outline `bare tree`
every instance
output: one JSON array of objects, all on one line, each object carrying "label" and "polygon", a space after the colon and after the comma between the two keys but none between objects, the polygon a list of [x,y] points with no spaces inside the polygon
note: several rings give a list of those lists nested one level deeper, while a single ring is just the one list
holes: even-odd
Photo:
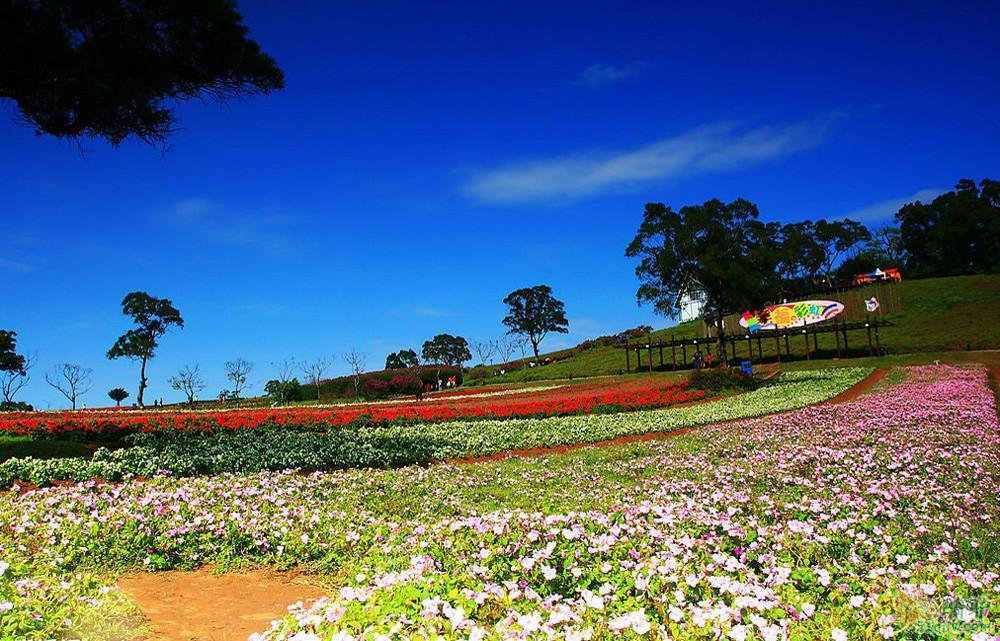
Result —
[{"label": "bare tree", "polygon": [[486,341],[475,341],[471,344],[479,357],[481,365],[486,365],[488,360],[490,365],[492,362],[492,358],[497,350],[497,346],[495,342],[491,340]]},{"label": "bare tree", "polygon": [[519,339],[514,338],[509,335],[505,335],[496,341],[497,354],[500,358],[502,363],[505,364],[509,362],[517,349],[517,344]]},{"label": "bare tree", "polygon": [[273,397],[277,396],[279,405],[285,403],[292,388],[298,385],[298,381],[294,379],[294,370],[296,369],[297,363],[294,358],[287,358],[277,362],[271,362],[271,366],[275,368],[276,372],[276,379],[269,382],[264,390]]},{"label": "bare tree", "polygon": [[334,357],[320,357],[311,362],[303,362],[301,365],[302,372],[307,381],[316,387],[317,399],[318,403],[320,400],[320,385],[326,372],[332,364]]},{"label": "bare tree", "polygon": [[73,410],[75,410],[77,399],[91,389],[92,385],[91,377],[93,370],[75,364],[63,363],[53,367],[52,373],[45,373],[44,378],[47,383],[66,397],[70,402]]},{"label": "bare tree", "polygon": [[358,396],[360,392],[360,376],[364,371],[367,354],[363,352],[358,352],[354,347],[351,350],[343,354],[343,358],[350,366],[354,382],[355,395]]},{"label": "bare tree", "polygon": [[13,403],[16,395],[30,380],[30,371],[37,361],[37,354],[32,353],[24,355],[24,362],[22,368],[18,371],[0,371],[0,392],[5,403]]},{"label": "bare tree", "polygon": [[226,378],[232,381],[233,387],[232,393],[236,400],[238,401],[243,390],[250,387],[248,380],[249,375],[253,368],[253,363],[241,358],[225,362]]},{"label": "bare tree", "polygon": [[205,388],[205,384],[200,375],[200,369],[197,364],[193,368],[186,366],[178,371],[177,375],[168,379],[168,382],[173,389],[180,391],[185,395],[189,405],[193,405],[198,393]]}]

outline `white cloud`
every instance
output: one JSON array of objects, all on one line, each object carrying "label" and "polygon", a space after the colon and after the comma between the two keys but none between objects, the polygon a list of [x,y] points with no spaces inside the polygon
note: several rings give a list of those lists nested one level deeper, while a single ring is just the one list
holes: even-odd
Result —
[{"label": "white cloud", "polygon": [[942,188],[929,188],[920,190],[909,196],[882,201],[865,206],[845,215],[845,217],[862,222],[870,222],[889,221],[902,206],[919,200],[925,203],[950,190]]},{"label": "white cloud", "polygon": [[294,221],[288,216],[233,211],[217,202],[201,198],[190,198],[179,201],[157,217],[169,226],[211,241],[275,256],[287,255],[294,247],[294,243],[288,235],[288,229]]},{"label": "white cloud", "polygon": [[617,65],[594,64],[581,72],[579,78],[581,82],[593,88],[597,88],[621,82],[637,75],[647,69],[650,65],[643,61],[635,61],[624,65]]},{"label": "white cloud", "polygon": [[832,117],[820,120],[796,123],[781,127],[763,127],[744,131],[732,123],[722,122],[705,126],[637,148],[612,152],[581,153],[477,172],[465,186],[466,192],[483,201],[497,203],[512,203],[564,198],[579,198],[646,182],[747,167],[766,161],[791,155],[821,143],[830,128]]}]

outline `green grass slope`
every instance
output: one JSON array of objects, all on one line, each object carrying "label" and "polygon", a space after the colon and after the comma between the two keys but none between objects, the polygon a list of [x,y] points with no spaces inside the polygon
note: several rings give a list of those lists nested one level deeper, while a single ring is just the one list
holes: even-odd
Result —
[{"label": "green grass slope", "polygon": [[[892,326],[880,329],[881,346],[885,352],[892,355],[1000,348],[1000,275],[979,275],[904,281],[901,286],[904,312],[885,316]],[[469,372],[468,383],[504,383],[512,381],[558,379],[573,376],[597,376],[623,373],[625,365],[623,350],[610,346],[582,350],[571,349],[543,354],[556,361],[548,365],[512,371],[501,377],[486,376],[478,379],[479,372]],[[687,338],[698,336],[702,324],[696,321],[653,332],[652,339]],[[811,358],[829,358],[835,355],[836,342],[831,334],[819,336],[819,355],[810,349]],[[863,333],[853,331],[849,337],[852,354],[858,356],[867,355],[867,339]],[[790,344],[793,360],[806,361],[806,350],[802,339],[793,339]],[[764,361],[772,361],[776,358],[774,341],[764,339]],[[738,355],[746,358],[746,346],[744,342],[738,346]],[[666,350],[665,357],[669,370],[670,354]],[[681,352],[678,348],[677,359],[681,363]],[[759,360],[755,341],[755,360]],[[783,343],[781,357],[785,360]],[[658,353],[653,362],[658,365]]]}]

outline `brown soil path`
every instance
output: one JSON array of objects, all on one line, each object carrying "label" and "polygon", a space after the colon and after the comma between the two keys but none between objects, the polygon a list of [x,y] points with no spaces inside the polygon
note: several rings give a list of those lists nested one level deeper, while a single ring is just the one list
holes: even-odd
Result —
[{"label": "brown soil path", "polygon": [[287,614],[287,606],[296,602],[319,598],[327,592],[300,575],[259,570],[213,574],[209,569],[193,571],[144,572],[120,577],[118,586],[138,604],[150,627],[149,641],[246,641],[250,633],[266,631],[271,621]]},{"label": "brown soil path", "polygon": [[[652,432],[623,436],[595,442],[543,447],[515,449],[484,456],[447,459],[441,463],[448,464],[471,464],[515,458],[527,458],[564,453],[591,447],[614,447],[633,443],[667,439],[677,437],[698,429],[721,426],[748,419],[733,420],[681,428],[665,432]],[[849,402],[872,390],[884,379],[890,368],[877,368],[866,378],[834,397],[818,404],[819,405]],[[670,408],[691,406],[716,401],[731,395],[722,395],[677,405]],[[774,416],[789,413],[778,412],[767,416]]]}]

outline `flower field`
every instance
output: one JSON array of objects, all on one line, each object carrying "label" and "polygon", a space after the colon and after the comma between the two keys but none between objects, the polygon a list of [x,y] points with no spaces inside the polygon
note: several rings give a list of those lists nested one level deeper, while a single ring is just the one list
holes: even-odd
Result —
[{"label": "flower field", "polygon": [[[288,429],[283,425],[262,425],[252,429],[202,430],[162,430],[141,432],[125,437],[129,446],[115,451],[99,449],[91,459],[69,458],[47,460],[11,459],[0,463],[0,487],[8,487],[17,480],[42,485],[54,480],[120,479],[128,475],[151,477],[164,474],[183,476],[232,472],[245,473],[293,468],[330,469],[353,467],[389,467],[474,456],[482,456],[517,449],[577,444],[752,416],[797,408],[830,398],[868,376],[870,369],[847,368],[818,372],[791,372],[755,391],[688,407],[641,411],[562,416],[546,418],[457,420],[448,422],[412,423],[302,430]],[[621,394],[639,398],[628,390]],[[661,391],[650,394],[662,399]]]},{"label": "flower field", "polygon": [[325,429],[355,424],[424,423],[462,419],[543,417],[656,408],[705,398],[705,391],[688,389],[686,382],[662,382],[652,378],[622,383],[590,383],[568,386],[550,386],[539,388],[505,389],[494,392],[463,390],[435,395],[424,401],[407,400],[305,407],[195,411],[148,411],[128,409],[20,413],[13,412],[0,415],[0,432],[46,436],[118,437],[129,433],[161,431],[198,431],[209,432],[274,426],[305,429]]},{"label": "flower field", "polygon": [[[1000,432],[993,395],[983,369],[931,366],[906,369],[904,380],[845,404],[806,407],[786,413],[700,430],[666,441],[584,450],[568,455],[465,466],[451,465],[298,474],[285,472],[155,479],[110,485],[90,483],[0,496],[0,638],[74,638],[100,620],[105,638],[128,638],[135,611],[112,586],[116,573],[133,569],[191,568],[208,562],[222,569],[250,565],[295,566],[339,578],[328,599],[299,605],[258,635],[261,640],[370,639],[572,639],[663,638],[694,640],[996,639],[1000,626]],[[676,413],[709,407],[715,404],[637,414],[666,422]],[[773,387],[716,402],[743,400]],[[532,422],[583,421],[582,416]],[[591,417],[619,421],[632,414]]]}]

